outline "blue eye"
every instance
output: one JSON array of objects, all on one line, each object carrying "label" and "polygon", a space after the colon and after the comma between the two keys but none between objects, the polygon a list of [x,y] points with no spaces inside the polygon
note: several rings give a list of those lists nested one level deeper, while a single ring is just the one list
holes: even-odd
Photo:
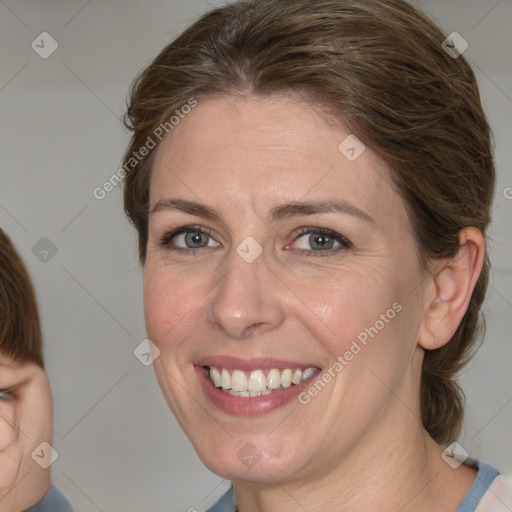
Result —
[{"label": "blue eye", "polygon": [[[180,253],[193,253],[198,250],[207,247],[219,247],[220,245],[212,239],[211,234],[204,228],[197,226],[187,226],[166,234],[164,236],[161,240],[161,245],[166,247],[170,250]],[[182,246],[177,245],[178,243]]]},{"label": "blue eye", "polygon": [[[189,254],[195,254],[204,248],[213,247],[220,247],[221,245],[213,240],[211,232],[205,228],[198,226],[186,226],[165,234],[160,241],[160,245],[176,253]],[[318,257],[327,256],[352,247],[352,243],[342,235],[329,229],[308,227],[300,229],[300,234],[294,241],[304,238],[306,244],[310,247],[299,247],[300,252],[308,256]]]},{"label": "blue eye", "polygon": [[301,239],[305,239],[303,243],[307,247],[298,247],[308,256],[326,256],[352,247],[352,243],[342,235],[333,231],[323,228],[303,228],[300,230],[300,234],[295,240],[295,242]]}]

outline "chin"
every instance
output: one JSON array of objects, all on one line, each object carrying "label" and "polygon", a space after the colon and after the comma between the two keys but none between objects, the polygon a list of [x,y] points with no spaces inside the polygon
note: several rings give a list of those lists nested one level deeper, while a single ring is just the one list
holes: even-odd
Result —
[{"label": "chin", "polygon": [[196,447],[196,451],[202,462],[209,470],[223,478],[235,481],[239,480],[264,485],[275,485],[276,481],[282,482],[294,479],[302,472],[304,467],[309,465],[304,454],[300,459],[296,455],[300,453],[298,447],[287,447],[282,443],[267,444],[263,449],[258,448],[258,437],[253,443],[248,437],[244,443],[234,439],[224,445]]}]

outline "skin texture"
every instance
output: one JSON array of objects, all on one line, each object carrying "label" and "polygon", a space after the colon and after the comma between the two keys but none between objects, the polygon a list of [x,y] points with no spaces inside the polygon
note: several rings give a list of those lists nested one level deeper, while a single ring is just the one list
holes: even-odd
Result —
[{"label": "skin texture", "polygon": [[18,512],[24,510],[38,502],[44,495],[50,486],[50,470],[41,468],[32,458],[31,453],[44,441],[51,444],[53,427],[52,404],[49,384],[44,370],[33,363],[18,364],[0,354],[0,389],[5,389],[20,384],[11,394],[12,400],[0,399],[0,512]]},{"label": "skin texture", "polygon": [[[305,509],[309,511],[426,511],[455,510],[472,483],[475,472],[465,466],[453,471],[441,458],[442,449],[424,432],[419,415],[419,384],[424,350],[440,347],[450,339],[465,311],[482,264],[484,243],[480,231],[470,228],[461,233],[461,251],[455,260],[438,262],[432,274],[420,271],[415,243],[402,200],[390,183],[388,169],[369,148],[352,163],[337,148],[350,133],[346,128],[291,97],[251,98],[216,97],[202,100],[162,144],[155,158],[150,190],[150,210],[160,201],[171,197],[204,203],[220,211],[223,220],[212,220],[166,208],[151,214],[144,278],[145,312],[148,336],[162,352],[153,365],[166,400],[204,463],[214,472],[233,481],[240,512]],[[403,307],[307,406],[295,401],[262,416],[236,416],[220,410],[206,397],[193,365],[200,358],[215,355],[285,359],[327,370],[338,357],[346,352],[357,335],[375,323],[396,302]],[[345,213],[326,213],[269,221],[270,209],[288,201],[343,199],[372,217],[374,224]],[[191,225],[212,230],[207,247],[181,255],[169,247],[188,248],[182,235],[162,246],[161,239],[174,229]],[[336,242],[324,258],[314,252],[309,235],[298,232],[303,227],[323,227],[345,236],[353,246],[340,250]],[[235,250],[250,235],[264,250],[250,265]],[[253,467],[246,467],[236,454],[248,443],[255,445],[261,457]]]}]

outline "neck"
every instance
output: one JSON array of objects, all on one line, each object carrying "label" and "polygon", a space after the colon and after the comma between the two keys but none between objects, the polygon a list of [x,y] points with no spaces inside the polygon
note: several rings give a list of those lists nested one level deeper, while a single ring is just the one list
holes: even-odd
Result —
[{"label": "neck", "polygon": [[[276,481],[274,485],[262,485],[241,481],[233,481],[239,512],[283,512],[291,510],[306,510],[310,512],[365,512],[377,510],[381,512],[432,512],[440,510],[455,510],[465,496],[475,477],[475,471],[463,465],[455,471],[441,459],[442,448],[433,441],[424,430],[417,416],[407,410],[400,421],[393,420],[387,429],[380,428],[374,432],[367,432],[362,440],[333,466],[312,472],[300,479],[283,482]],[[381,435],[384,430],[388,435]]]}]

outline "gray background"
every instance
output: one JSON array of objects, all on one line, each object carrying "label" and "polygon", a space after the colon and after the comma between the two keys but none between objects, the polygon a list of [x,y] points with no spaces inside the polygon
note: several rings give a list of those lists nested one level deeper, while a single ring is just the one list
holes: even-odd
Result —
[{"label": "gray background", "polygon": [[[54,446],[60,455],[53,466],[53,481],[71,497],[77,511],[141,512],[202,510],[230,485],[204,468],[176,424],[161,395],[152,368],[143,366],[132,352],[145,337],[141,285],[134,233],[123,215],[120,186],[100,201],[93,197],[93,189],[103,184],[117,169],[129,136],[120,121],[130,80],[169,41],[210,5],[222,4],[211,0],[163,1],[7,0],[0,2],[0,113],[1,117],[0,224],[10,234],[28,265],[36,286],[42,314],[47,366],[56,408]],[[465,54],[475,69],[480,84],[483,104],[495,133],[498,182],[490,241],[494,270],[485,309],[489,324],[484,346],[461,377],[468,397],[465,430],[460,442],[473,456],[485,458],[503,472],[512,472],[512,399],[510,330],[512,313],[512,246],[509,233],[512,216],[512,183],[511,121],[512,117],[512,2],[508,0],[428,0],[414,2],[433,16],[447,34],[457,30],[470,44]],[[43,60],[30,45],[44,30],[50,33],[60,46],[51,56]],[[47,241],[39,241],[46,236],[58,250],[53,256]]]}]

